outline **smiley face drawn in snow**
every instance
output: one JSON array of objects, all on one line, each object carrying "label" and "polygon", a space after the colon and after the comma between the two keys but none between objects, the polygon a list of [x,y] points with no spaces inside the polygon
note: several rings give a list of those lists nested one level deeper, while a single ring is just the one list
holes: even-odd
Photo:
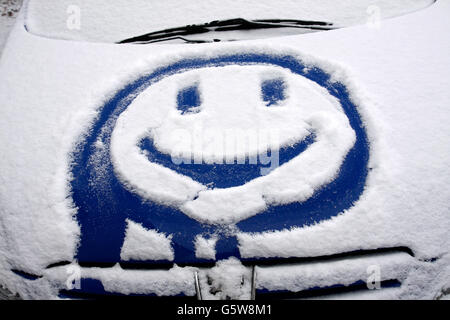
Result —
[{"label": "smiley face drawn in snow", "polygon": [[[336,99],[315,83],[281,68],[273,66],[231,66],[200,68],[171,76],[163,79],[143,92],[121,115],[112,134],[111,153],[115,169],[124,184],[144,198],[179,207],[182,212],[199,221],[207,223],[235,223],[264,210],[270,204],[304,201],[312,195],[315,189],[334,178],[346,154],[354,143],[355,136],[346,116]],[[168,169],[157,159],[160,153],[168,155],[186,155],[192,167],[210,164],[217,167],[225,165],[224,156],[237,159],[254,157],[258,161],[261,157],[261,146],[268,146],[275,157],[271,160],[275,163],[281,153],[292,153],[292,148],[279,148],[294,145],[313,137],[314,142],[304,151],[290,156],[290,161],[280,166],[267,175],[257,177],[230,188],[214,188],[214,182],[220,184],[220,177],[210,177],[212,182],[207,185],[195,180],[195,175],[186,176]],[[200,93],[197,104],[190,113],[183,112],[177,104],[177,96],[187,87],[195,86]],[[270,106],[264,101],[261,88],[269,81],[279,81],[280,101]],[[139,142],[146,139],[151,140],[152,154],[150,159],[142,150]],[[234,174],[234,166],[252,167],[246,164],[229,164],[230,173],[227,177]],[[248,140],[239,149],[234,138]]]},{"label": "smiley face drawn in snow", "polygon": [[368,145],[362,122],[343,85],[329,82],[329,75],[316,67],[306,68],[301,61],[290,56],[275,56],[263,53],[218,55],[214,58],[199,58],[182,60],[146,75],[126,87],[103,107],[100,118],[75,155],[76,164],[73,169],[73,199],[78,208],[82,234],[78,260],[117,261],[124,236],[125,220],[129,219],[145,226],[171,235],[175,254],[174,261],[196,262],[192,239],[199,235],[220,235],[216,248],[219,257],[240,256],[232,233],[237,230],[254,232],[306,225],[334,216],[351,206],[359,197],[363,190],[367,173]]}]

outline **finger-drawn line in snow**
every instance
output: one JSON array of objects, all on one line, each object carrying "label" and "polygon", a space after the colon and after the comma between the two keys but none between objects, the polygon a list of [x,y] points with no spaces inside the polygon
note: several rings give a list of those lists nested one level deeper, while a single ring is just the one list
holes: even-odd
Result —
[{"label": "finger-drawn line in snow", "polygon": [[[195,257],[195,238],[215,238],[216,260],[232,256],[240,257],[235,232],[258,232],[310,225],[335,216],[352,206],[363,192],[368,171],[369,147],[367,135],[356,105],[351,100],[347,89],[342,83],[330,81],[330,75],[317,66],[304,63],[301,59],[288,54],[273,54],[253,51],[238,53],[224,53],[213,56],[189,57],[151,71],[123,87],[100,109],[100,115],[87,135],[83,137],[73,154],[74,164],[72,168],[72,199],[78,210],[77,217],[81,227],[81,236],[77,259],[82,262],[118,262],[125,235],[127,221],[133,221],[145,227],[171,236],[175,263],[200,263],[208,260]],[[145,112],[138,98],[145,95],[159,99],[160,88],[172,88],[172,104],[162,118],[186,126],[185,118],[195,124],[195,117],[205,117],[214,110],[220,115],[224,107],[211,103],[201,106],[202,85],[220,77],[207,77],[215,73],[226,72],[233,78],[237,71],[241,72],[249,87],[258,79],[260,108],[255,110],[263,114],[280,100],[286,100],[286,109],[303,130],[291,126],[282,132],[279,168],[264,176],[260,174],[261,164],[246,163],[237,165],[174,164],[166,149],[171,145],[163,139],[159,141],[164,125],[155,120],[152,125],[130,119],[152,118],[152,110],[165,109],[159,104],[151,105],[152,100],[147,98],[149,109]],[[162,175],[167,174],[167,184],[156,184],[155,180],[137,179],[130,170],[131,157],[126,157],[123,149],[116,147],[122,143],[129,144],[130,150],[142,155],[139,161],[146,160],[144,175],[158,167]],[[286,178],[297,163],[328,169],[304,181],[309,187],[287,195],[282,187],[285,180],[290,187],[299,185],[297,180]],[[236,203],[228,207],[217,202],[218,215],[207,216],[202,208],[207,204],[218,200],[226,190],[233,190]],[[181,88],[171,84],[174,77],[183,77],[191,72],[189,77],[202,80],[199,87],[180,93]],[[295,94],[309,87],[306,96],[318,93],[317,106],[324,108],[320,114],[300,101]],[[256,206],[240,213],[225,212],[234,205],[237,212],[248,195],[248,190],[252,192]],[[259,75],[267,73],[267,67],[276,74],[282,71],[288,79],[284,84],[277,78],[265,80]],[[174,192],[163,193],[182,180],[191,191],[181,195]],[[275,111],[280,113],[278,127],[282,127],[287,118],[281,106]],[[234,83],[225,81],[221,84],[225,91],[233,87]],[[296,133],[294,144],[282,134]],[[309,154],[314,152],[323,157],[307,159]],[[147,182],[155,188],[144,191]],[[298,171],[298,176],[303,179],[306,171]],[[135,134],[127,136],[128,130],[136,130]],[[252,94],[253,86],[243,94]],[[149,259],[146,263],[162,263]],[[286,84],[290,88],[288,93],[284,92]],[[274,181],[279,184],[271,190]],[[255,71],[259,76],[250,78]],[[198,108],[192,113],[188,108]],[[331,147],[328,153],[323,150]],[[267,116],[269,120],[277,117]]]}]

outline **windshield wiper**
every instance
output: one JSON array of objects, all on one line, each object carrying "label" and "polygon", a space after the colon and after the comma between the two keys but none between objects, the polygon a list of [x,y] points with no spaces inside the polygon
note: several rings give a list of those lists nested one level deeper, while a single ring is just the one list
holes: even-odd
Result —
[{"label": "windshield wiper", "polygon": [[299,28],[315,30],[329,30],[333,29],[332,24],[327,22],[302,20],[284,19],[247,20],[242,18],[235,18],[237,19],[218,20],[202,24],[196,24],[161,30],[130,38],[120,41],[119,44],[128,43],[139,43],[143,44],[179,39],[191,43],[202,43],[207,42],[220,41],[219,39],[209,40],[190,40],[185,38],[184,36],[202,34],[212,32],[264,29],[275,28]]}]

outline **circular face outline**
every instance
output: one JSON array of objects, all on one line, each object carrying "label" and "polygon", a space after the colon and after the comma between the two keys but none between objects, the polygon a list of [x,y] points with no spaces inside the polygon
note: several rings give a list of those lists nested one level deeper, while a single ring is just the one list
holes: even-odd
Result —
[{"label": "circular face outline", "polygon": [[[120,252],[124,239],[127,218],[141,224],[148,229],[154,229],[171,235],[173,248],[175,253],[173,262],[180,264],[206,262],[195,257],[194,240],[197,235],[219,237],[216,246],[216,260],[232,256],[240,257],[237,240],[235,236],[236,232],[260,232],[306,226],[328,219],[353,206],[363,192],[368,172],[369,144],[363,122],[344,84],[330,81],[330,75],[315,65],[306,67],[304,62],[289,54],[274,55],[266,53],[245,52],[240,54],[230,53],[219,54],[215,56],[189,57],[159,68],[140,77],[122,88],[109,100],[102,107],[98,118],[87,135],[83,137],[73,154],[72,179],[71,183],[73,204],[78,208],[77,219],[81,227],[81,237],[76,259],[81,262],[115,263],[120,261]],[[339,101],[356,135],[356,141],[344,159],[337,177],[330,183],[317,190],[312,197],[305,201],[272,206],[263,212],[240,222],[231,227],[220,227],[203,224],[187,216],[178,209],[161,204],[144,200],[139,196],[127,190],[116,176],[111,162],[109,146],[111,135],[118,117],[142,91],[163,78],[193,69],[231,65],[256,65],[272,65],[285,68],[298,75],[313,81],[325,89]],[[150,263],[161,263],[161,261],[146,261]]]}]

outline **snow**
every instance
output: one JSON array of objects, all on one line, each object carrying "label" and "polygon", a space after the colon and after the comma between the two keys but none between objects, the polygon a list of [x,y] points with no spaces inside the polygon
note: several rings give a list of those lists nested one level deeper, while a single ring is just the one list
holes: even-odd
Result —
[{"label": "snow", "polygon": [[[421,11],[381,22],[379,29],[363,25],[333,31],[247,42],[191,46],[175,45],[134,46],[64,41],[37,37],[33,34],[75,38],[54,26],[57,9],[68,4],[61,0],[49,11],[49,2],[42,1],[42,8],[30,2],[27,23],[32,33],[27,33],[21,24],[16,25],[0,60],[0,100],[3,108],[0,123],[0,284],[25,298],[56,298],[59,289],[64,288],[68,267],[45,269],[51,263],[74,260],[80,233],[75,210],[70,198],[70,160],[67,156],[98,115],[98,109],[117,89],[143,73],[185,57],[243,50],[258,50],[291,52],[322,67],[347,86],[366,123],[371,144],[370,173],[363,196],[356,205],[337,217],[309,227],[255,234],[239,234],[239,247],[242,257],[262,257],[317,256],[341,252],[382,247],[408,246],[415,252],[415,258],[387,257],[384,266],[393,272],[405,272],[403,287],[387,292],[384,297],[395,298],[432,299],[447,291],[450,277],[448,249],[450,245],[448,170],[450,136],[446,125],[450,122],[449,101],[450,40],[443,36],[450,26],[447,17],[450,1],[441,1]],[[125,293],[194,294],[193,277],[194,268],[174,268],[169,271],[124,270],[118,266],[109,269],[82,268],[83,277],[99,278],[108,291]],[[140,163],[132,167],[118,167],[129,161],[139,161],[139,154],[131,148],[127,160],[121,148],[129,148],[150,122],[142,121],[132,136],[116,127],[114,139],[124,139],[124,144],[114,151],[116,169],[123,175],[123,180],[145,197],[158,197],[162,194],[178,205],[191,198],[201,187],[181,199],[174,198],[174,190],[168,180],[158,195],[131,170],[142,168]],[[232,294],[242,297],[248,293],[249,270],[233,259],[217,263],[217,267],[200,274],[202,285],[207,286],[207,272],[222,289],[220,297]],[[197,214],[188,205],[183,210],[196,218],[211,223],[237,221],[257,212],[266,204],[257,197],[242,200],[248,206],[228,217],[207,213],[213,204],[219,210],[226,210],[233,190],[213,192],[226,203],[217,204],[210,198],[198,197]],[[143,252],[134,252],[132,241],[163,241],[162,237],[129,221],[129,233],[123,251],[125,257],[151,255],[151,245]],[[273,287],[283,285],[297,291],[304,276],[289,266],[290,269],[270,283],[275,271],[260,268],[259,285]],[[137,29],[118,31],[110,26],[101,39],[96,37],[103,32],[93,32],[86,19],[86,28],[81,29],[77,39],[112,41],[142,31]],[[155,94],[152,87],[136,99],[121,122],[131,130],[140,121],[139,103],[144,103],[146,95]],[[352,139],[339,115],[339,107],[328,120],[317,116],[315,126],[334,120],[347,138],[337,150],[344,154]],[[332,266],[320,265],[320,270],[334,281],[343,282],[349,275],[338,271],[355,265],[351,261],[339,263],[334,274]],[[163,141],[163,133],[167,133],[180,115],[170,112],[165,120],[168,127],[160,126],[160,149],[168,148],[170,141]],[[213,241],[197,239],[197,254],[203,257],[213,257]],[[295,198],[273,185],[273,201],[290,201]],[[317,106],[331,112],[333,107],[324,94],[317,93]],[[43,277],[32,281],[21,278],[10,269],[19,269]],[[331,147],[334,134],[325,131],[322,140]],[[318,185],[333,177],[331,166],[322,179],[312,184]],[[285,131],[298,139],[303,135],[286,125]],[[245,279],[243,288],[238,280],[243,273]],[[97,145],[99,150],[106,145],[100,140]],[[296,195],[309,196],[306,189]],[[438,258],[437,262],[425,262],[431,258]],[[198,194],[213,194],[209,189]],[[97,26],[106,21],[98,19]],[[299,114],[297,120],[305,120]]]},{"label": "snow", "polygon": [[[419,261],[405,253],[394,253],[378,254],[367,257],[354,257],[344,261],[339,259],[322,262],[302,263],[273,267],[256,267],[256,290],[276,290],[296,292],[319,287],[324,288],[338,284],[348,286],[360,280],[374,285],[372,290],[319,297],[320,299],[447,299],[449,268],[449,255],[443,257],[433,263]],[[166,271],[156,270],[126,270],[117,265],[112,268],[83,268],[79,270],[82,278],[101,280],[106,292],[128,294],[149,294],[172,295],[183,294],[189,296],[195,295],[194,272],[198,272],[200,286],[203,298],[208,300],[223,299],[249,299],[251,290],[251,268],[242,265],[238,259],[231,258],[221,261],[213,268],[174,267]],[[74,264],[45,271],[45,276],[52,285],[46,293],[50,297],[57,292],[56,288],[67,288],[67,276],[79,267]],[[376,278],[371,278],[378,273],[380,281],[397,279],[403,282],[402,287],[382,289],[376,289]]]},{"label": "snow", "polygon": [[272,291],[281,291],[285,290],[295,292],[303,291],[315,287],[324,288],[339,284],[346,286],[350,285],[362,279],[370,283],[370,276],[376,273],[372,271],[371,267],[376,266],[377,270],[380,274],[380,281],[395,279],[405,280],[411,268],[415,266],[416,262],[412,257],[405,253],[392,253],[372,256],[368,258],[352,258],[345,260],[340,260],[302,264],[294,264],[285,266],[269,267],[257,267],[257,289],[266,289]]},{"label": "snow", "polygon": [[173,250],[171,244],[171,236],[167,236],[163,233],[160,233],[154,230],[147,230],[141,225],[128,220],[127,221],[127,226],[125,240],[121,252],[121,259],[125,261],[130,260],[167,260],[172,261],[174,257]]},{"label": "snow", "polygon": [[213,236],[209,238],[205,238],[201,236],[197,236],[195,240],[195,244],[196,256],[197,258],[210,259],[215,259],[216,253],[215,246],[218,238],[214,236]]},{"label": "snow", "polygon": [[206,300],[249,300],[251,291],[251,269],[242,265],[240,261],[236,258],[232,257],[231,258],[219,261],[213,268],[201,270],[199,277],[200,286],[202,293],[202,298]]},{"label": "snow", "polygon": [[0,3],[0,56],[7,39],[9,33],[15,21],[15,18],[22,4],[22,0],[1,0]]},{"label": "snow", "polygon": [[[82,278],[92,279],[101,281],[105,291],[110,293],[135,294],[152,294],[169,296],[182,294],[189,296],[193,296],[195,292],[193,277],[194,268],[187,267],[183,268],[176,266],[169,270],[128,270],[122,269],[118,264],[111,268],[88,268],[78,269],[77,265],[72,265],[64,267],[58,267],[46,272],[46,276],[51,283],[65,289],[71,288],[66,283],[69,270],[76,270],[76,273],[80,272]],[[51,295],[53,291],[49,290],[47,294]]]},{"label": "snow", "polygon": [[[186,6],[184,2],[179,0],[157,1],[135,0],[115,0],[115,5],[111,6],[109,0],[96,0],[95,7],[90,0],[43,0],[39,1],[31,1],[28,10],[27,28],[34,34],[53,38],[79,40],[107,42],[115,42],[128,38],[155,31],[192,24],[206,23],[214,20],[238,18],[255,19],[300,19],[331,22],[338,26],[344,26],[367,23],[370,14],[383,19],[393,17],[424,8],[431,4],[434,0],[357,0],[345,0],[337,2],[333,0],[287,0],[277,1],[275,7],[272,0],[220,0],[198,1],[193,5]],[[73,19],[79,18],[79,29]],[[263,38],[268,36],[259,32]]]}]

